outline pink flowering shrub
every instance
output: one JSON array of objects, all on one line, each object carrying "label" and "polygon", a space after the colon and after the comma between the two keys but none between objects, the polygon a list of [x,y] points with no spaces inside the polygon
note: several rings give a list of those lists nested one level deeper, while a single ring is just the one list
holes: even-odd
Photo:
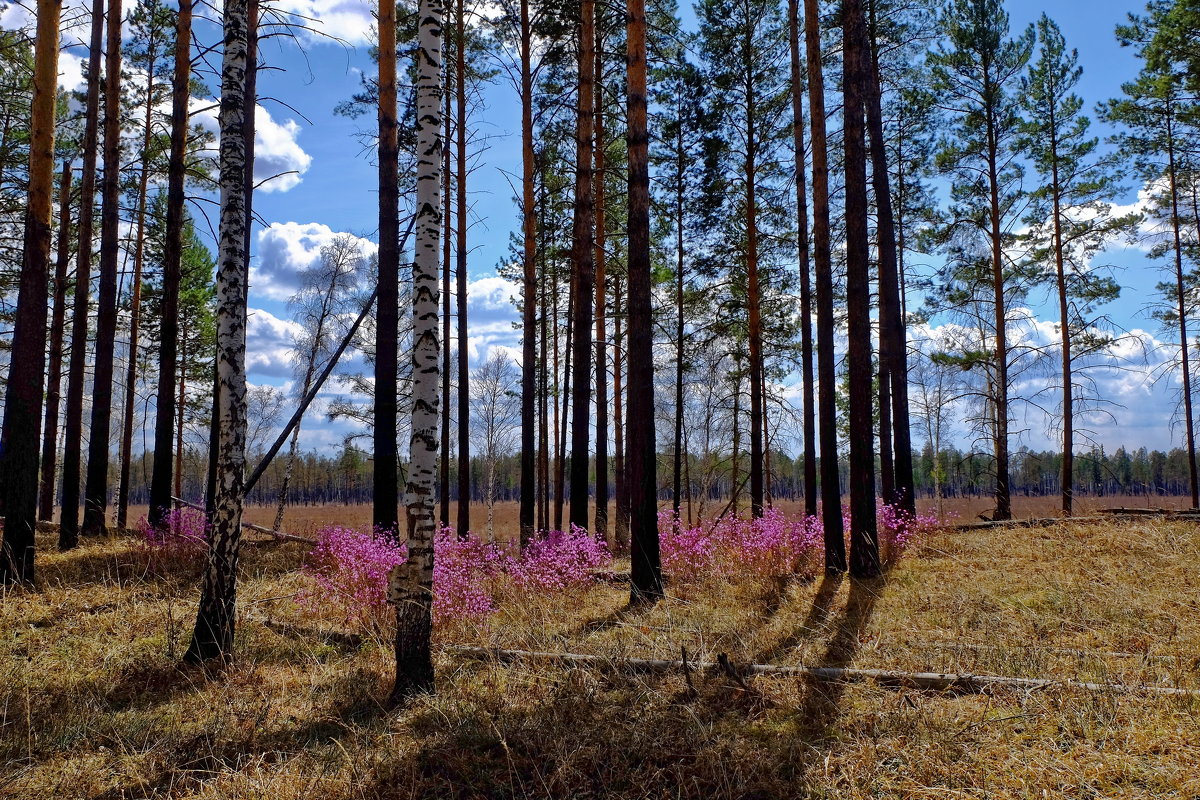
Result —
[{"label": "pink flowering shrub", "polygon": [[174,567],[192,567],[202,559],[208,548],[208,528],[204,513],[200,510],[185,507],[172,510],[165,517],[162,526],[152,527],[145,517],[140,519],[136,528],[141,537],[140,545],[147,557],[151,571],[162,573]]},{"label": "pink flowering shrub", "polygon": [[760,519],[723,518],[706,529],[703,525],[687,528],[669,511],[660,512],[660,545],[664,570],[675,578],[686,581],[740,574],[767,576],[790,574],[813,574],[819,565],[821,548],[821,525],[816,518],[790,517],[775,509],[768,509]]},{"label": "pink flowering shrub", "polygon": [[881,501],[878,505],[877,514],[878,535],[885,560],[894,564],[915,541],[938,526],[941,522],[935,514],[920,514],[910,515],[899,507],[886,504]]},{"label": "pink flowering shrub", "polygon": [[612,557],[606,545],[581,528],[573,525],[570,532],[551,531],[529,542],[521,556],[511,562],[509,570],[515,585],[521,589],[545,591],[565,590],[591,584],[595,580],[594,571],[610,565]]},{"label": "pink flowering shrub", "polygon": [[390,538],[377,532],[370,534],[348,527],[333,525],[319,529],[317,543],[306,559],[302,570],[310,584],[297,595],[297,601],[302,607],[315,612],[332,607],[337,609],[346,622],[352,624],[367,624],[386,607],[389,576],[392,568],[405,560],[407,554],[405,546],[392,543]]},{"label": "pink flowering shrub", "polygon": [[[611,557],[605,545],[578,528],[569,533],[554,532],[533,540],[522,555],[513,557],[502,545],[486,542],[472,534],[461,540],[451,527],[440,529],[434,539],[433,612],[436,621],[483,619],[498,609],[498,597],[505,587],[542,593],[572,589],[595,582],[593,571],[611,564]],[[390,570],[408,557],[405,545],[394,545],[385,537],[338,526],[330,526],[319,530],[317,543],[302,569],[310,584],[296,596],[299,604],[312,612],[336,606],[349,624],[371,623],[385,607]]]}]

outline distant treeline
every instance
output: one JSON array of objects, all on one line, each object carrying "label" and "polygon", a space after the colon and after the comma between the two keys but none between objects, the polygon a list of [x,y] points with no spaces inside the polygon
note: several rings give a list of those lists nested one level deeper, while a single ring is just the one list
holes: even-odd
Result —
[{"label": "distant treeline", "polygon": [[[1142,448],[1132,451],[1122,447],[1109,454],[1103,447],[1074,454],[1075,492],[1080,495],[1101,496],[1119,494],[1186,495],[1188,491],[1187,453],[1179,447],[1167,452]],[[306,452],[299,456],[290,481],[289,504],[296,505],[336,503],[371,503],[373,487],[370,455],[354,447],[345,447],[330,453]],[[968,497],[988,495],[994,491],[994,462],[990,455],[950,448],[942,450],[935,459],[931,450],[913,452],[917,497]],[[1048,496],[1060,493],[1061,452],[1021,449],[1012,455],[1011,491],[1026,496]],[[714,501],[734,496],[728,459],[692,455],[685,462],[692,498]],[[770,496],[779,499],[803,499],[803,458],[773,451],[770,456]],[[496,460],[494,498],[498,501],[519,501],[519,455],[509,455]],[[203,455],[192,451],[184,458],[184,498],[197,502],[203,498],[206,466]],[[258,504],[275,504],[282,483],[284,460],[273,462],[246,500]],[[152,454],[144,454],[133,466],[132,503],[146,504]],[[485,503],[487,464],[484,458],[471,459],[472,500]],[[659,454],[662,461],[660,497],[669,500],[671,452]],[[841,464],[843,494],[847,491],[848,464]],[[451,498],[457,499],[457,483],[451,482]],[[744,484],[738,491],[741,501],[746,499]]]}]

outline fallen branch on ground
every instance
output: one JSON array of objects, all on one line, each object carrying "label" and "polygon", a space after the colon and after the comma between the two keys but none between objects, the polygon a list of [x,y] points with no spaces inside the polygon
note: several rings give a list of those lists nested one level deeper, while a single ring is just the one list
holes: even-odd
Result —
[{"label": "fallen branch on ground", "polygon": [[[268,528],[244,521],[240,525],[245,528],[269,535],[278,540],[287,541],[293,541],[313,545],[317,545],[317,540],[309,537],[305,537],[272,530]],[[203,507],[185,500],[175,497],[171,497],[172,501],[196,510],[204,511]]]},{"label": "fallen branch on ground", "polygon": [[[962,674],[920,673],[844,667],[816,667],[750,664],[739,671],[744,675],[774,675],[804,677],[825,681],[870,681],[889,688],[904,688],[943,692],[983,692],[995,688],[1011,687],[1032,690],[1070,688],[1088,691],[1200,697],[1200,690],[1158,686],[1082,682],[1069,679],[1044,679]],[[592,655],[459,646],[450,646],[449,651],[474,659],[505,661],[528,660],[572,665],[605,666],[632,672],[667,672],[685,669],[682,661],[629,658],[614,658]],[[705,670],[720,666],[712,662],[693,662],[688,665],[690,669]]]}]

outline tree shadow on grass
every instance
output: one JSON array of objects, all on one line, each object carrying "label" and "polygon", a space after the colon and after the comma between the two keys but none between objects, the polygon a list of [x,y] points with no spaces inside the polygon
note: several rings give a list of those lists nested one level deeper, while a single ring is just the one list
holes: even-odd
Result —
[{"label": "tree shadow on grass", "polygon": [[755,663],[771,663],[797,647],[802,641],[814,639],[823,631],[832,611],[836,598],[844,580],[842,573],[827,573],[822,577],[812,601],[812,604],[804,622],[791,633],[771,647],[756,654],[752,660]]}]

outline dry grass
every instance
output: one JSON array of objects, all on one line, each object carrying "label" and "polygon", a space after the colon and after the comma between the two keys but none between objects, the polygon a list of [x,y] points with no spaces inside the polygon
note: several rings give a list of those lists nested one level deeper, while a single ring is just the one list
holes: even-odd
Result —
[{"label": "dry grass", "polygon": [[[737,661],[941,670],[1200,687],[1199,529],[1192,523],[1147,522],[934,535],[883,580],[870,583],[745,580],[671,587],[672,597],[650,609],[627,609],[623,590],[603,585],[563,598],[513,597],[488,624],[438,630],[438,692],[397,713],[386,712],[389,647],[370,636],[360,647],[312,629],[330,622],[302,618],[288,598],[298,586],[299,544],[252,547],[246,553],[240,603],[255,616],[239,626],[237,663],[216,675],[177,666],[193,618],[196,589],[186,566],[156,577],[128,541],[93,542],[69,554],[42,553],[40,590],[8,593],[0,608],[0,796],[18,798],[701,797],[938,797],[1200,797],[1200,699],[1058,689],[959,696],[763,677],[745,691],[720,675],[694,675],[694,695],[681,674],[641,676],[539,665],[468,662],[444,646],[457,643],[641,657],[709,659],[724,651]],[[266,627],[265,615],[294,625]]]}]

